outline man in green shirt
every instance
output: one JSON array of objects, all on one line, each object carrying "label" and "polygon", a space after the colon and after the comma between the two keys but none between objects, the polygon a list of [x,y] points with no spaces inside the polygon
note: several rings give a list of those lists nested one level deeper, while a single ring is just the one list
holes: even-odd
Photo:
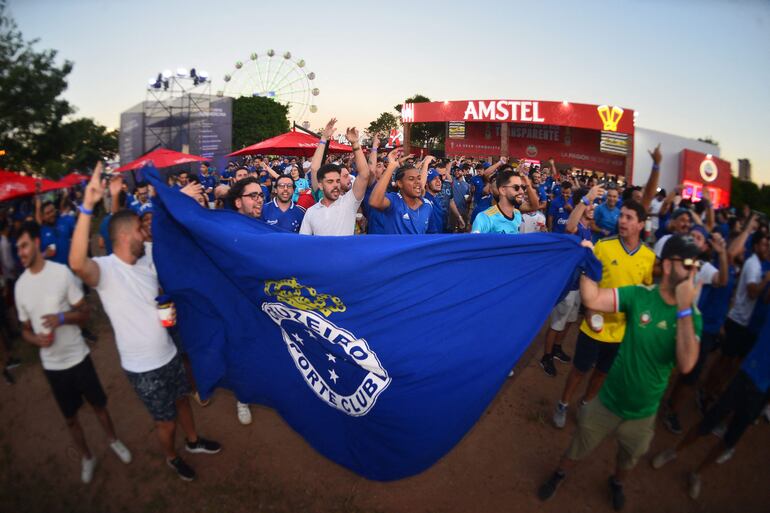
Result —
[{"label": "man in green shirt", "polygon": [[597,283],[582,275],[580,285],[582,301],[588,309],[604,312],[623,312],[626,316],[626,330],[618,355],[596,400],[590,402],[578,412],[578,425],[569,447],[552,476],[539,488],[538,495],[542,501],[551,498],[566,476],[566,472],[573,469],[578,461],[589,455],[608,436],[614,433],[619,445],[615,472],[609,481],[614,510],[620,510],[625,502],[622,483],[639,458],[647,452],[654,434],[655,416],[675,364],[683,374],[689,372],[697,362],[702,319],[693,302],[697,296],[694,278],[697,271],[699,250],[691,236],[673,235],[666,243],[661,254],[663,277],[659,286],[632,286],[613,289],[600,289]]}]

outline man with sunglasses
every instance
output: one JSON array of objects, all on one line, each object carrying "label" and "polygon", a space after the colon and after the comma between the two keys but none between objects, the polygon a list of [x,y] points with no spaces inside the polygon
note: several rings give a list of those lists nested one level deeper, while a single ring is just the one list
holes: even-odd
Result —
[{"label": "man with sunglasses", "polygon": [[292,202],[295,186],[295,181],[288,175],[282,175],[276,179],[274,187],[276,192],[273,200],[264,205],[262,212],[262,218],[268,225],[275,225],[298,234],[306,210]]},{"label": "man with sunglasses", "polygon": [[498,171],[495,183],[498,189],[499,197],[497,204],[478,214],[472,226],[472,233],[495,233],[518,234],[522,223],[522,215],[520,210],[526,194],[528,195],[530,205],[538,205],[537,194],[533,187],[529,187],[529,179],[516,171],[509,165],[505,165]]},{"label": "man with sunglasses", "polygon": [[[566,423],[567,412],[569,403],[586,374],[591,374],[582,405],[593,399],[598,392],[614,361],[624,334],[626,319],[623,313],[603,313],[587,311],[578,336],[573,363],[561,396],[554,413],[553,422],[557,428],[563,428]],[[643,206],[630,199],[621,208],[621,214],[618,221],[619,235],[603,239],[596,243],[594,253],[602,263],[603,274],[600,286],[604,288],[613,288],[642,284],[651,285],[653,281],[653,269],[655,262],[655,253],[642,242],[640,236],[646,220],[646,212]],[[589,200],[583,197],[581,209],[589,206],[584,203]]]},{"label": "man with sunglasses", "polygon": [[695,304],[697,289],[695,281],[699,251],[691,236],[673,235],[662,251],[663,278],[659,286],[628,286],[617,288],[603,288],[583,274],[580,280],[581,297],[587,308],[601,312],[624,312],[627,320],[623,341],[617,358],[596,400],[589,402],[579,414],[578,425],[569,447],[552,476],[537,491],[541,501],[551,498],[570,471],[613,433],[619,442],[615,471],[609,480],[612,504],[616,511],[623,508],[625,501],[623,482],[638,461],[648,450],[654,434],[656,413],[674,366],[682,373],[688,373],[697,363],[702,318]]}]

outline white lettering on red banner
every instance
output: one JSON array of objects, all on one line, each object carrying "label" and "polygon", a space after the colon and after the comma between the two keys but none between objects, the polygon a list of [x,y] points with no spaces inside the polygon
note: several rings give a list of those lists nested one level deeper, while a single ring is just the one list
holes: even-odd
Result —
[{"label": "white lettering on red banner", "polygon": [[401,114],[403,124],[404,123],[409,123],[414,121],[414,108],[413,104],[409,103],[404,103]]},{"label": "white lettering on red banner", "polygon": [[[542,123],[546,120],[539,115],[539,102],[535,101],[470,101],[467,104],[464,114],[463,120],[468,121],[518,121],[538,123]],[[411,114],[413,117],[413,110]]]}]

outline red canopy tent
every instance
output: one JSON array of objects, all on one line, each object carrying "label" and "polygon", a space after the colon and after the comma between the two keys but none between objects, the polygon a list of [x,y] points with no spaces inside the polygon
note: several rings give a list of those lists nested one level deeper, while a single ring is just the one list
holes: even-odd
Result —
[{"label": "red canopy tent", "polygon": [[132,170],[139,169],[150,163],[154,164],[155,168],[162,168],[194,162],[202,162],[210,160],[205,158],[162,148],[158,148],[134,161],[121,166],[114,172],[122,172]]},{"label": "red canopy tent", "polygon": [[[229,157],[245,155],[253,155],[257,154],[266,155],[285,155],[309,157],[313,155],[318,145],[319,141],[317,137],[295,130],[266,140],[239,150],[228,155]],[[340,144],[334,141],[329,141],[328,153],[345,153],[352,152],[352,147]]]},{"label": "red canopy tent", "polygon": [[73,172],[61,178],[58,182],[59,183],[68,187],[74,186],[86,181],[90,181],[90,176],[77,173]]},{"label": "red canopy tent", "polygon": [[28,176],[24,176],[10,171],[0,170],[0,201],[6,201],[16,198],[36,194],[36,182],[41,181],[41,192],[46,192],[58,189],[69,187],[68,185],[46,179],[38,179]]}]

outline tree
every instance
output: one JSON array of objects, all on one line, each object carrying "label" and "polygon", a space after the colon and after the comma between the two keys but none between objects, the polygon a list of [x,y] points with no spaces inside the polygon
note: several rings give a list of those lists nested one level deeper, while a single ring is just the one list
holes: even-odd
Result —
[{"label": "tree", "polygon": [[[420,147],[425,147],[431,149],[442,149],[445,141],[445,129],[443,123],[411,123],[410,143]],[[406,98],[405,103],[422,103],[432,101],[427,97],[421,94],[417,94],[407,99]],[[396,105],[394,108],[400,113],[402,109],[402,105]]]},{"label": "tree", "polygon": [[108,131],[106,127],[88,118],[79,118],[53,127],[37,138],[36,148],[39,158],[43,159],[41,169],[45,174],[51,177],[59,177],[74,171],[84,172],[90,169],[99,158],[113,159],[118,153],[118,130]]},{"label": "tree", "polygon": [[383,134],[387,135],[390,131],[399,127],[399,121],[396,116],[388,112],[382,112],[375,121],[372,121],[367,129],[368,133],[373,136],[376,134]]},{"label": "tree", "polygon": [[233,103],[233,149],[239,149],[289,131],[288,106],[279,103],[270,98],[262,97],[241,97],[235,99]]},{"label": "tree", "polygon": [[0,0],[0,92],[0,149],[7,151],[0,165],[11,168],[35,168],[40,166],[42,157],[46,160],[51,156],[44,156],[35,150],[35,144],[40,136],[59,124],[64,117],[74,111],[68,102],[60,97],[67,86],[66,78],[72,70],[74,64],[66,59],[60,67],[55,64],[57,52],[53,50],[36,51],[34,47],[38,40],[25,41],[15,22],[6,12],[6,0]]}]

